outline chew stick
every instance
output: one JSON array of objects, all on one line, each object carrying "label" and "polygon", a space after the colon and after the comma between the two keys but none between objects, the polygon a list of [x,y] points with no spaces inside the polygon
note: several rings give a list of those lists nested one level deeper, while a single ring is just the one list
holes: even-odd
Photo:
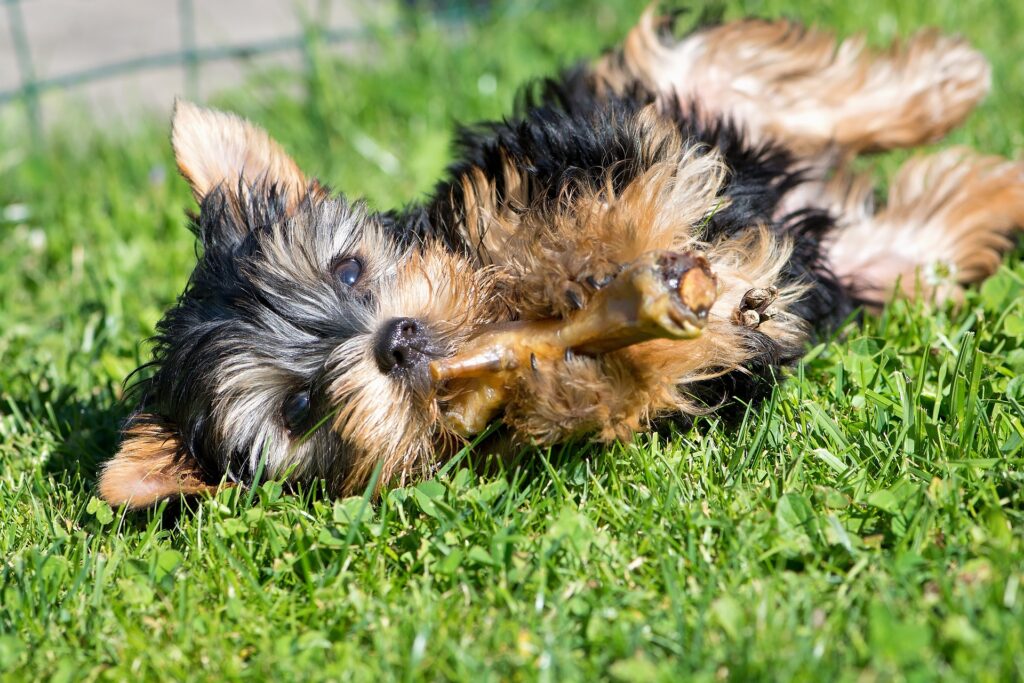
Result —
[{"label": "chew stick", "polygon": [[656,338],[691,339],[699,336],[706,322],[707,313],[716,298],[716,281],[704,256],[693,253],[655,252],[633,262],[608,285],[596,293],[586,308],[564,320],[519,321],[492,325],[476,337],[456,356],[430,363],[431,377],[436,381],[479,376],[521,368],[532,360],[561,358],[568,351],[588,355],[597,355]]}]

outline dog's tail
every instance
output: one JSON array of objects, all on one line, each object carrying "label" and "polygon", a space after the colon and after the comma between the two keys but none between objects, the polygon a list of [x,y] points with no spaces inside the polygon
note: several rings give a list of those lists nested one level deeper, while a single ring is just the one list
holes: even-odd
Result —
[{"label": "dog's tail", "polygon": [[876,212],[871,184],[862,177],[838,175],[823,186],[821,196],[840,223],[823,249],[835,275],[857,300],[869,306],[881,306],[896,292],[905,296],[960,300],[965,285],[983,280],[996,271],[1004,254],[1013,247],[1015,235],[1024,227],[1024,162],[1012,162],[997,156],[981,155],[966,148],[954,147],[932,155],[912,158],[898,172],[891,185],[888,204]]},{"label": "dog's tail", "polygon": [[602,86],[618,92],[639,81],[669,107],[674,102],[697,106],[700,112],[711,117],[729,116],[757,137],[771,136],[807,157],[836,146],[846,154],[919,145],[939,138],[961,123],[990,88],[990,68],[984,57],[961,38],[926,29],[883,50],[870,49],[862,35],[839,41],[831,34],[786,20],[749,19],[702,27],[679,40],[672,35],[673,18],[659,16],[652,4],[621,46],[593,65],[593,72]]}]

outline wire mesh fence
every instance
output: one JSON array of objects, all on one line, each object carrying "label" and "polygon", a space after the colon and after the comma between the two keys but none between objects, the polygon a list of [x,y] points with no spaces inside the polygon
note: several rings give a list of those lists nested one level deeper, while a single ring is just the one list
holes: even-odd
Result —
[{"label": "wire mesh fence", "polygon": [[[32,42],[23,11],[23,5],[39,0],[1,0],[4,6],[18,82],[14,87],[0,88],[0,106],[19,102],[23,104],[32,136],[37,142],[43,136],[43,118],[40,98],[46,92],[67,89],[116,77],[172,67],[184,69],[184,95],[194,99],[198,96],[203,65],[221,60],[245,60],[260,56],[295,51],[309,53],[320,45],[341,44],[366,38],[368,31],[363,27],[332,28],[326,20],[331,4],[330,0],[318,0],[312,13],[301,18],[301,30],[297,33],[244,42],[201,46],[197,40],[197,0],[175,0],[179,32],[177,48],[128,58],[104,62],[50,76],[39,77],[33,58]],[[403,19],[393,28],[400,29],[409,18],[426,13],[445,21],[462,21],[486,11],[489,3],[485,0],[405,0],[401,5]]]}]

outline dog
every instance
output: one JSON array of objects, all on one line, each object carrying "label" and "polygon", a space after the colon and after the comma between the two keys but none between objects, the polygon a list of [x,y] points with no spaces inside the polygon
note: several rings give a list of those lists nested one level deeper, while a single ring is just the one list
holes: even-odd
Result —
[{"label": "dog", "polygon": [[883,51],[871,51],[859,37],[842,40],[789,21],[745,20],[701,26],[676,38],[672,20],[649,9],[617,49],[528,88],[516,117],[461,129],[454,162],[427,201],[381,214],[343,198],[305,174],[267,133],[236,116],[179,101],[173,114],[172,142],[178,166],[200,206],[192,224],[202,249],[184,292],[159,323],[153,359],[136,386],[138,407],[126,422],[118,452],[102,469],[98,491],[111,504],[143,509],[165,499],[278,477],[294,483],[324,480],[331,494],[346,495],[427,477],[471,439],[497,422],[510,444],[548,444],[576,439],[611,441],[763,395],[803,353],[811,336],[832,333],[859,311],[878,311],[892,296],[958,301],[965,287],[995,272],[1024,220],[1024,165],[958,147],[910,159],[890,181],[888,201],[876,208],[872,179],[850,169],[856,155],[935,142],[962,122],[990,88],[987,60],[959,38],[925,30]]}]

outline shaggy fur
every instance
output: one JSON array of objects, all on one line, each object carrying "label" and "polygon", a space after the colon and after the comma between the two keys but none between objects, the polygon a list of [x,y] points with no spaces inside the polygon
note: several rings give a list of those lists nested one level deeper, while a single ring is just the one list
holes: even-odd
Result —
[{"label": "shaggy fur", "polygon": [[938,139],[961,123],[990,89],[990,69],[984,57],[959,38],[927,29],[882,51],[868,50],[864,36],[855,36],[838,43],[833,35],[786,20],[769,21],[753,19],[702,28],[678,42],[671,37],[672,22],[649,9],[619,48],[592,67],[601,91],[628,92],[640,83],[670,106],[671,99],[696,104],[702,116],[711,119],[724,114],[741,119],[750,134],[759,139],[772,138],[806,157],[837,147],[847,154],[920,145]]},{"label": "shaggy fur", "polygon": [[461,130],[456,160],[427,203],[377,215],[309,180],[266,134],[239,118],[180,102],[174,115],[173,142],[179,166],[201,206],[194,225],[203,250],[183,295],[159,323],[155,354],[118,453],[103,470],[99,492],[111,503],[142,507],[170,496],[206,491],[224,482],[251,485],[261,476],[303,481],[321,477],[339,496],[364,488],[379,469],[379,486],[426,475],[461,444],[449,412],[464,386],[431,382],[426,363],[453,355],[482,330],[499,322],[562,319],[580,309],[625,266],[654,251],[702,252],[718,279],[718,296],[699,339],[650,341],[600,355],[567,355],[513,376],[502,416],[513,443],[550,443],[577,437],[612,440],[739,399],[756,399],[801,354],[810,335],[833,330],[859,306],[881,306],[894,292],[940,299],[959,297],[963,286],[991,274],[1024,220],[1023,165],[956,149],[909,161],[893,182],[889,203],[876,211],[870,179],[851,173],[845,163],[858,152],[919,144],[939,137],[961,121],[989,87],[986,61],[960,40],[926,31],[882,53],[786,22],[745,21],[702,28],[679,41],[650,11],[617,51],[527,90],[518,116]]}]

